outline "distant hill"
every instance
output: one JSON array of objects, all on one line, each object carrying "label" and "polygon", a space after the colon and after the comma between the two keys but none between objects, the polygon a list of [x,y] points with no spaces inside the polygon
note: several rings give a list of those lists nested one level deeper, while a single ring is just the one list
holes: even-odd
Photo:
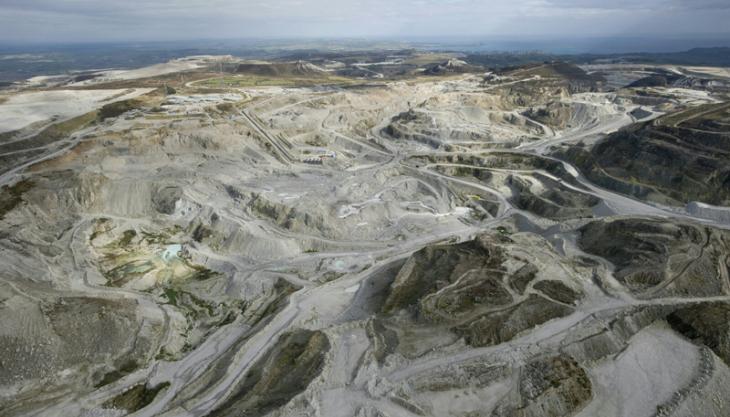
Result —
[{"label": "distant hill", "polygon": [[698,66],[702,65],[707,66],[730,66],[730,48],[726,47],[717,47],[715,48],[697,48],[682,52],[670,53],[661,53],[639,54],[635,57],[630,57],[630,59],[636,59],[637,62],[644,62],[683,65]]},{"label": "distant hill", "polygon": [[302,61],[294,62],[277,62],[273,63],[267,62],[259,62],[239,64],[236,69],[236,73],[243,73],[261,76],[276,77],[315,77],[322,76],[326,74],[324,70],[310,63]]},{"label": "distant hill", "polygon": [[730,47],[716,47],[714,48],[697,48],[682,52],[662,53],[599,54],[588,54],[566,55],[550,54],[538,52],[529,52],[472,54],[463,59],[470,64],[483,66],[496,69],[532,64],[557,61],[569,62],[578,64],[593,63],[597,61],[604,61],[634,63],[665,64],[696,66],[718,66],[723,67],[730,66]]},{"label": "distant hill", "polygon": [[459,59],[451,59],[445,62],[437,64],[433,64],[429,66],[424,70],[424,74],[431,75],[453,74],[475,72],[482,71],[483,69],[477,66],[471,65],[464,61]]},{"label": "distant hill", "polygon": [[526,71],[528,73],[533,72],[538,75],[563,78],[570,81],[581,82],[593,82],[602,80],[601,76],[591,75],[573,63],[560,61],[556,61],[537,66],[534,69]]},{"label": "distant hill", "polygon": [[556,61],[515,67],[504,68],[497,71],[497,74],[511,76],[518,74],[523,77],[538,76],[544,79],[551,79],[563,84],[572,92],[594,91],[606,80],[598,73],[589,74],[575,64],[568,62]]}]

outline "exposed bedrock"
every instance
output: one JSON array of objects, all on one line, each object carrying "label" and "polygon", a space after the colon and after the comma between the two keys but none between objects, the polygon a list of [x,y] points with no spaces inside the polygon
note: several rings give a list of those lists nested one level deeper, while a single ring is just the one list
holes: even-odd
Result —
[{"label": "exposed bedrock", "polygon": [[281,336],[276,344],[244,376],[229,398],[208,415],[212,416],[262,416],[290,401],[293,397],[305,390],[311,381],[319,375],[330,345],[326,335],[318,331],[296,329]]},{"label": "exposed bedrock", "polygon": [[724,302],[713,302],[694,305],[678,309],[669,315],[667,320],[673,329],[696,343],[706,345],[720,358],[724,361],[726,365],[730,364],[730,303]]},{"label": "exposed bedrock", "polygon": [[[454,245],[431,246],[417,252],[404,264],[393,283],[382,310],[392,318],[378,325],[392,333],[385,333],[385,340],[398,340],[405,351],[410,351],[410,339],[430,327],[444,330],[449,329],[454,334],[464,338],[469,345],[476,346],[496,345],[510,340],[520,333],[553,319],[571,314],[583,296],[580,282],[563,267],[559,258],[544,241],[535,235],[523,234],[511,236],[484,234],[471,241]],[[530,260],[524,254],[528,247],[540,256]],[[556,262],[548,266],[543,262]]]},{"label": "exposed bedrock", "polygon": [[666,204],[684,206],[687,202],[698,201],[715,205],[730,205],[730,130],[727,122],[730,117],[730,108],[727,103],[719,103],[665,116],[657,121],[636,124],[610,135],[590,148],[575,146],[556,153],[573,163],[593,182],[607,188],[643,199]]},{"label": "exposed bedrock", "polygon": [[605,258],[615,266],[614,276],[631,291],[641,296],[664,295],[693,296],[714,296],[728,293],[730,287],[728,281],[728,257],[730,253],[727,243],[729,237],[727,231],[686,223],[672,222],[661,219],[625,218],[592,222],[581,228],[578,243],[584,251]]},{"label": "exposed bedrock", "polygon": [[[141,307],[133,300],[118,300],[79,296],[57,297],[40,303],[4,285],[0,289],[1,298],[0,309],[0,369],[0,386],[4,387],[0,401],[0,413],[7,415],[22,413],[21,403],[27,406],[66,394],[70,388],[84,392],[89,392],[97,387],[110,383],[130,372],[147,365],[154,357],[161,341],[161,331],[164,320],[159,312]],[[40,392],[32,386],[43,380],[43,388]]]},{"label": "exposed bedrock", "polygon": [[568,356],[557,356],[531,361],[521,368],[518,386],[507,396],[508,400],[497,406],[491,415],[495,417],[554,417],[574,415],[588,403],[592,396],[591,383],[584,369],[572,358]]}]

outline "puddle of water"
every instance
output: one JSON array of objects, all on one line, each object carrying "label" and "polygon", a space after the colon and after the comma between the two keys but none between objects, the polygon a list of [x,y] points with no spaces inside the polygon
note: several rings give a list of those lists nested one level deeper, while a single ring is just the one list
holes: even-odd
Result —
[{"label": "puddle of water", "polygon": [[173,260],[178,258],[180,256],[178,255],[182,250],[182,244],[172,244],[168,245],[161,255],[161,257],[165,262],[169,262]]},{"label": "puddle of water", "polygon": [[347,266],[345,262],[341,260],[338,260],[334,262],[332,266],[332,269],[339,272],[343,272],[347,270]]}]

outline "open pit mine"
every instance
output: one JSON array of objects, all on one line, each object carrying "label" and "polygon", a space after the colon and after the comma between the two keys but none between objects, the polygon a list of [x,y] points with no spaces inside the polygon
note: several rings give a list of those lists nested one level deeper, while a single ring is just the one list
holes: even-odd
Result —
[{"label": "open pit mine", "polygon": [[719,69],[655,65],[543,63],[491,69],[457,56],[409,51],[386,57],[383,53],[253,61],[226,56],[196,56],[136,70],[77,73],[18,82],[0,91],[0,410],[1,416],[72,417],[264,417],[560,417],[729,416],[730,408],[730,74]]}]

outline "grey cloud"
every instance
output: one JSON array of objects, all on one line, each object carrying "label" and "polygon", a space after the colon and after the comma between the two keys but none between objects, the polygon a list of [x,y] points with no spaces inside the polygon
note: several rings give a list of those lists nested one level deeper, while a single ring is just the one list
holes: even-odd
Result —
[{"label": "grey cloud", "polygon": [[577,8],[592,9],[615,10],[631,10],[640,9],[661,11],[662,9],[667,10],[683,10],[688,11],[697,10],[720,9],[726,10],[730,8],[730,2],[726,0],[646,0],[642,1],[622,0],[605,1],[595,0],[549,0],[545,3],[551,7],[562,8]]},{"label": "grey cloud", "polygon": [[139,0],[114,1],[84,0],[0,0],[0,40],[22,41],[63,40],[188,39],[194,37],[212,38],[216,37],[361,36],[439,36],[472,35],[491,36],[570,34],[613,35],[634,31],[664,34],[675,32],[723,32],[730,15],[730,1],[724,0],[567,0],[237,0]]}]

